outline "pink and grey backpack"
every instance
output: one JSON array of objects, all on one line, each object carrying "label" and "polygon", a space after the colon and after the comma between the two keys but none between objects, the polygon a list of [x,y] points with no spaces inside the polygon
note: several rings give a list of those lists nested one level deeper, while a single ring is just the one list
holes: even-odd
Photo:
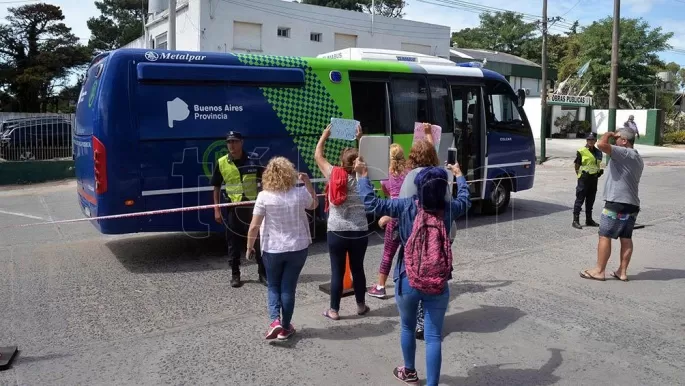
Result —
[{"label": "pink and grey backpack", "polygon": [[414,220],[411,234],[406,243],[403,258],[408,280],[411,287],[426,294],[433,295],[441,294],[444,290],[446,283],[451,277],[453,259],[450,241],[441,212],[435,214],[424,211],[420,204],[416,200],[417,214]]}]

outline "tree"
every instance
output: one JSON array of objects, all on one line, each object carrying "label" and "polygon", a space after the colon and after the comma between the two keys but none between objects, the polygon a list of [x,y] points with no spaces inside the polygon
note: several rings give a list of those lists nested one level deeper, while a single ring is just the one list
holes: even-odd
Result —
[{"label": "tree", "polygon": [[15,104],[13,108],[28,112],[37,112],[44,111],[46,102],[64,82],[65,79],[81,66],[88,63],[91,57],[91,51],[79,43],[79,40],[63,22],[64,16],[60,8],[50,4],[39,3],[8,9],[7,24],[0,24],[0,85],[5,84],[6,93],[10,95]]},{"label": "tree", "polygon": [[480,14],[480,25],[475,28],[468,28],[452,33],[452,39],[456,47],[467,48],[484,49],[506,53],[531,60],[537,59],[538,63],[542,51],[535,46],[536,28],[534,23],[524,22],[523,15],[513,12],[484,13]]},{"label": "tree", "polygon": [[111,50],[119,48],[139,38],[143,33],[143,27],[144,19],[147,13],[148,4],[148,0],[103,0],[94,2],[101,14],[100,16],[91,18],[87,21],[87,25],[91,32],[91,37],[89,41],[89,46],[93,49],[98,52]]},{"label": "tree", "polygon": [[371,13],[375,10],[374,14],[388,17],[397,18],[402,18],[404,15],[403,10],[406,4],[403,0],[380,0],[374,1],[373,8],[371,0],[303,0],[302,3],[307,4],[321,6],[325,7],[342,9],[360,12]]},{"label": "tree", "polygon": [[[619,45],[620,59],[618,79],[619,101],[619,108],[642,108],[651,107],[654,102],[654,85],[656,81],[656,69],[665,68],[665,64],[659,58],[657,53],[671,48],[667,42],[674,33],[663,33],[661,27],[652,29],[647,22],[641,19],[620,19],[621,38]],[[608,17],[583,28],[576,43],[577,55],[570,55],[565,58],[565,67],[569,73],[584,63],[590,61],[589,69],[582,78],[582,82],[589,84],[587,89],[593,91],[593,101],[596,106],[608,106],[609,86],[611,67],[612,19]]]}]

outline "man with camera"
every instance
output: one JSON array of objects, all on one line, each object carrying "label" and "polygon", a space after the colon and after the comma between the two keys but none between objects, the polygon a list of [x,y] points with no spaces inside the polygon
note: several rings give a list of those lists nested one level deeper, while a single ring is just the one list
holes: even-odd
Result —
[{"label": "man with camera", "polygon": [[572,226],[577,229],[582,229],[579,218],[583,202],[585,202],[586,220],[586,226],[596,227],[600,225],[592,219],[592,213],[597,191],[599,177],[604,173],[600,166],[603,156],[601,151],[595,147],[596,141],[595,133],[590,133],[586,139],[586,145],[578,150],[574,164],[577,179],[576,198],[573,213],[573,221]]}]

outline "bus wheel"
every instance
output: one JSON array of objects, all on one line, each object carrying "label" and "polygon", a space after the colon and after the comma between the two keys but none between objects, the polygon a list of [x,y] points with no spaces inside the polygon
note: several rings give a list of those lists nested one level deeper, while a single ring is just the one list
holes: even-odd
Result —
[{"label": "bus wheel", "polygon": [[483,213],[491,215],[496,215],[505,212],[509,205],[511,193],[511,182],[507,179],[503,179],[495,182],[495,184],[490,194],[490,197],[483,202]]}]

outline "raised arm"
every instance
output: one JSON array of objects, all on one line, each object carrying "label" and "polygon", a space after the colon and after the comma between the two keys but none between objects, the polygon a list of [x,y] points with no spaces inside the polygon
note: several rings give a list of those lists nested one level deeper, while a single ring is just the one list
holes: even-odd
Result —
[{"label": "raised arm", "polygon": [[611,156],[612,145],[609,143],[609,139],[613,138],[617,138],[621,135],[617,132],[613,132],[607,131],[607,132],[603,134],[601,138],[597,141],[596,146],[596,147],[604,153],[610,156]]},{"label": "raised arm", "polygon": [[434,139],[432,135],[432,125],[429,123],[424,123],[424,131],[426,140],[432,145],[434,145]]},{"label": "raised arm", "polygon": [[315,153],[315,160],[320,170],[324,177],[328,179],[330,176],[330,171],[332,166],[326,159],[324,154],[325,142],[329,137],[331,133],[331,125],[328,125],[322,134],[316,146]]},{"label": "raised arm", "polygon": [[313,210],[318,207],[318,200],[313,186],[307,174],[305,173],[299,173],[298,178],[300,181],[304,183],[306,189],[309,194],[311,201],[306,209]]},{"label": "raised arm", "polygon": [[375,214],[377,216],[388,216],[394,218],[399,218],[401,213],[405,211],[412,199],[380,199],[375,195],[373,186],[368,178],[368,169],[361,159],[355,160],[355,169],[357,176],[359,195],[365,207],[366,212]]},{"label": "raised arm", "polygon": [[450,213],[453,221],[462,216],[465,215],[471,206],[470,193],[467,182],[461,171],[457,163],[456,165],[448,165],[448,167],[456,178],[457,186],[457,196],[450,201]]}]

